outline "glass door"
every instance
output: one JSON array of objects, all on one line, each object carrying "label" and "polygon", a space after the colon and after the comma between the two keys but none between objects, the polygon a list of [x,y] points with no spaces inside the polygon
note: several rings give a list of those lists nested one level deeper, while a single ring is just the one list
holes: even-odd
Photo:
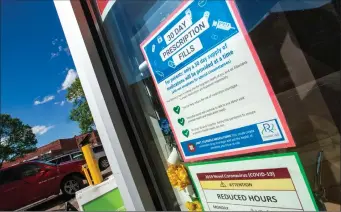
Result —
[{"label": "glass door", "polygon": [[[340,56],[340,15],[338,11],[337,1],[297,1],[263,0],[257,1],[235,0],[237,7],[247,31],[263,66],[289,127],[291,133],[296,144],[296,148],[267,151],[274,153],[290,151],[298,151],[311,186],[316,194],[322,190],[323,202],[333,205],[339,205],[340,195]],[[146,171],[152,182],[163,205],[160,209],[166,210],[188,210],[185,205],[188,200],[186,191],[181,191],[171,186],[166,171],[169,164],[167,160],[175,152],[180,155],[173,133],[156,89],[149,69],[139,46],[183,1],[177,0],[166,1],[162,0],[141,1],[137,0],[117,0],[108,4],[102,10],[98,8],[99,3],[93,0],[91,4],[97,18],[100,33],[103,38],[102,48],[106,49],[108,53],[108,60],[115,68],[110,74],[119,81],[119,96],[127,105],[121,109],[130,114],[129,123],[133,126],[140,153],[146,156],[144,162],[149,164],[151,169]],[[324,153],[322,179],[318,183],[316,176],[316,157],[322,150]],[[256,155],[265,154],[264,152],[254,152],[247,155]]]}]

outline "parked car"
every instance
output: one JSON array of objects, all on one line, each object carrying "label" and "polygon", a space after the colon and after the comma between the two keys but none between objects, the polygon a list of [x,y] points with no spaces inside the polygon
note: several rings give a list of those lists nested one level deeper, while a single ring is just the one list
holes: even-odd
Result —
[{"label": "parked car", "polygon": [[76,160],[80,160],[80,159],[84,160],[84,159],[83,155],[81,151],[74,151],[74,152],[57,156],[52,159],[48,160],[48,162],[58,165],[64,163]]},{"label": "parked car", "polygon": [[99,146],[92,147],[95,158],[98,162],[99,167],[101,171],[106,169],[110,166],[106,155],[105,153],[102,145],[97,145]]},{"label": "parked car", "polygon": [[82,170],[82,166],[85,162],[83,159],[57,165],[46,162],[38,161],[31,161],[22,163],[11,167],[0,169],[0,211],[18,209],[54,195],[59,195],[61,190],[63,195],[67,197],[71,197],[75,195],[75,192],[82,188],[84,176]]},{"label": "parked car", "polygon": [[[95,158],[98,162],[99,167],[101,171],[102,171],[108,168],[109,167],[109,163],[105,153],[102,145],[99,145],[92,147]],[[51,163],[58,164],[64,163],[66,162],[80,159],[84,159],[83,153],[80,151],[77,151],[59,156],[58,156],[50,160],[47,161]]]}]

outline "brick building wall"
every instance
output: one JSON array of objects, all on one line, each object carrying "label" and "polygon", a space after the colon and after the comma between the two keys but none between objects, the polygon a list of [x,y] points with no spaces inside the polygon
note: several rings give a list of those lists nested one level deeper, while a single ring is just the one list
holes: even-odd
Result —
[{"label": "brick building wall", "polygon": [[93,145],[97,145],[101,143],[99,138],[98,135],[97,131],[92,131],[91,133],[87,133],[80,135],[72,137],[74,138],[59,139],[43,146],[36,149],[38,150],[35,151],[27,154],[23,157],[16,160],[12,162],[5,162],[2,167],[2,168],[9,167],[28,160],[35,159],[43,159],[50,158],[73,151],[77,150],[79,149],[78,145],[78,141],[82,140],[86,135],[90,134],[90,141]]}]

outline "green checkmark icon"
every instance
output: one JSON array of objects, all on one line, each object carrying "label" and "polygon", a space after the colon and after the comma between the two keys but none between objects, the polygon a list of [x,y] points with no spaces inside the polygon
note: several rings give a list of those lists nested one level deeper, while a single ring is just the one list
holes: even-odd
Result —
[{"label": "green checkmark icon", "polygon": [[180,113],[180,106],[175,106],[173,109],[174,112],[178,114]]},{"label": "green checkmark icon", "polygon": [[187,129],[185,130],[184,131],[183,129],[182,134],[187,137],[189,136],[189,130]]},{"label": "green checkmark icon", "polygon": [[184,126],[185,120],[184,118],[179,118],[178,121],[179,124],[183,126]]}]

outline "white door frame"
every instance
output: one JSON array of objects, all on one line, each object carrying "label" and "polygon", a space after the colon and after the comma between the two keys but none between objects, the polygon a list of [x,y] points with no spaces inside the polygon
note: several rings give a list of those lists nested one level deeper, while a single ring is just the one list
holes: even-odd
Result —
[{"label": "white door frame", "polygon": [[[147,186],[130,142],[126,129],[124,125],[106,75],[99,55],[81,6],[80,2],[76,0],[54,0],[54,4],[56,8],[67,42],[86,97],[100,137],[106,153],[114,177],[116,181],[127,211],[137,211],[156,210]],[[110,96],[111,94],[111,98],[103,98]]]}]

